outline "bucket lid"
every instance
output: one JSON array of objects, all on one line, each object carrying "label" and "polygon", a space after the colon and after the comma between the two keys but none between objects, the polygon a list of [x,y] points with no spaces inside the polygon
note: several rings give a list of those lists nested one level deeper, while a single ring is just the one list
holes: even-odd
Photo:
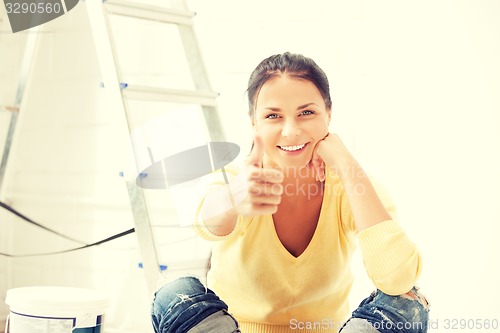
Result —
[{"label": "bucket lid", "polygon": [[36,287],[27,287],[11,289],[7,291],[5,302],[11,307],[11,310],[18,311],[27,314],[39,315],[62,316],[66,315],[71,312],[94,312],[102,314],[109,303],[108,298],[95,290],[69,287],[41,286]]}]

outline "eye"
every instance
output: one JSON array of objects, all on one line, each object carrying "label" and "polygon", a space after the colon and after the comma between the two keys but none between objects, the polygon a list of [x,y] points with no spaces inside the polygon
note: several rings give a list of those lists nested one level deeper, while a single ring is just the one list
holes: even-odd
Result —
[{"label": "eye", "polygon": [[267,119],[276,119],[280,116],[277,114],[269,114],[264,117]]},{"label": "eye", "polygon": [[315,114],[315,112],[311,110],[305,110],[301,112],[301,115],[308,115]]}]

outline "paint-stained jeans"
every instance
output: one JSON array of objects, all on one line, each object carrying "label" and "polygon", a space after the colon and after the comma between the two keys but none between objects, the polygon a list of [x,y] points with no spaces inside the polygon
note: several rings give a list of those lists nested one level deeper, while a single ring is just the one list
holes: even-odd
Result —
[{"label": "paint-stained jeans", "polygon": [[[212,291],[204,286],[199,280],[193,277],[183,277],[167,284],[156,292],[152,307],[152,323],[156,333],[233,333],[240,332],[237,321],[227,312],[228,306]],[[374,292],[360,304],[340,331],[344,333],[427,333],[428,307],[426,300],[418,293],[417,288],[412,288],[411,296],[390,296],[378,290]]]},{"label": "paint-stained jeans", "polygon": [[356,332],[360,333],[397,333],[427,333],[429,305],[424,297],[418,292],[418,288],[414,287],[411,291],[412,297],[407,295],[393,296],[388,295],[379,290],[374,291],[371,295],[361,302],[357,309],[353,311],[352,316],[341,330],[344,333],[352,333]]}]

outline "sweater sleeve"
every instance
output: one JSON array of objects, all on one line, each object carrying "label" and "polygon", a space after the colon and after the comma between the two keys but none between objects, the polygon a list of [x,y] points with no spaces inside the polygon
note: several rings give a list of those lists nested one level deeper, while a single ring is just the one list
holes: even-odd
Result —
[{"label": "sweater sleeve", "polygon": [[[378,195],[392,219],[382,222],[363,230],[357,234],[364,265],[368,275],[378,289],[389,295],[399,295],[408,292],[415,284],[421,272],[422,265],[420,252],[416,246],[408,237],[397,221],[397,216],[395,206],[387,192],[380,184],[372,181]],[[347,210],[347,220],[350,228],[354,228],[354,222],[349,207],[342,206]]]},{"label": "sweater sleeve", "polygon": [[206,226],[202,214],[202,206],[209,192],[223,188],[227,188],[227,196],[221,197],[220,200],[220,204],[215,207],[211,207],[210,211],[213,216],[223,213],[225,209],[229,209],[232,199],[230,195],[230,189],[228,184],[226,184],[226,179],[230,185],[231,182],[237,175],[240,169],[234,165],[229,165],[224,168],[225,176],[222,170],[215,171],[208,175],[203,177],[198,183],[196,187],[195,200],[195,214],[193,223],[193,227],[196,233],[203,239],[211,241],[218,241],[227,239],[238,232],[242,224],[242,218],[238,217],[235,228],[230,234],[223,236],[214,235]]}]

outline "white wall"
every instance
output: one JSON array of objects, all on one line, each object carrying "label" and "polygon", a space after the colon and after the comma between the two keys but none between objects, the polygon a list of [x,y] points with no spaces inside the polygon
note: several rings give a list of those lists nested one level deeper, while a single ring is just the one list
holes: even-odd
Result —
[{"label": "white wall", "polygon": [[[494,263],[500,247],[494,238],[499,231],[500,210],[499,177],[500,119],[500,2],[496,1],[360,1],[271,1],[189,0],[190,8],[197,13],[195,24],[214,89],[221,94],[218,102],[228,141],[236,142],[247,152],[251,139],[244,94],[249,74],[259,61],[271,54],[289,51],[302,53],[314,59],[329,75],[334,101],[334,123],[331,130],[338,132],[366,170],[387,186],[399,207],[400,222],[419,246],[424,258],[424,270],[419,284],[432,303],[432,318],[439,321],[437,331],[445,331],[446,319],[500,319],[495,301],[500,295],[495,284],[500,277]],[[83,6],[79,5],[74,12],[46,25],[40,37],[40,50],[15,147],[5,196],[14,206],[34,219],[87,241],[99,239],[133,226],[123,181],[117,174],[120,168],[117,158],[126,158],[128,151],[119,140],[116,116],[107,109],[98,85],[99,73]],[[141,272],[135,269],[138,259],[134,236],[125,240],[84,252],[37,259],[0,259],[0,290],[28,284],[54,284],[84,286],[110,291],[114,298],[110,328],[131,332],[148,331],[148,319]],[[178,58],[178,48],[164,42],[163,37],[171,33],[154,25],[130,26],[121,23],[118,34],[135,42],[133,47],[122,46],[122,62],[127,80],[171,85],[173,78],[187,88],[183,67],[171,66]],[[26,225],[3,213],[0,217],[1,250],[21,253],[64,248],[72,245]],[[173,243],[193,236],[183,228],[157,228],[161,260],[167,263],[204,256],[207,246],[196,240]],[[169,223],[168,216],[176,223],[175,209],[169,203],[168,192],[147,194],[152,202],[154,223]],[[358,256],[354,268],[358,279],[352,296],[353,306],[371,290]],[[175,106],[137,104],[138,124],[170,110],[175,110]],[[141,315],[120,327],[114,317],[135,311],[132,305],[142,303],[144,308]],[[2,88],[10,78],[4,65],[2,69]],[[10,36],[1,34],[3,50]],[[1,95],[1,106],[11,97]]]}]

